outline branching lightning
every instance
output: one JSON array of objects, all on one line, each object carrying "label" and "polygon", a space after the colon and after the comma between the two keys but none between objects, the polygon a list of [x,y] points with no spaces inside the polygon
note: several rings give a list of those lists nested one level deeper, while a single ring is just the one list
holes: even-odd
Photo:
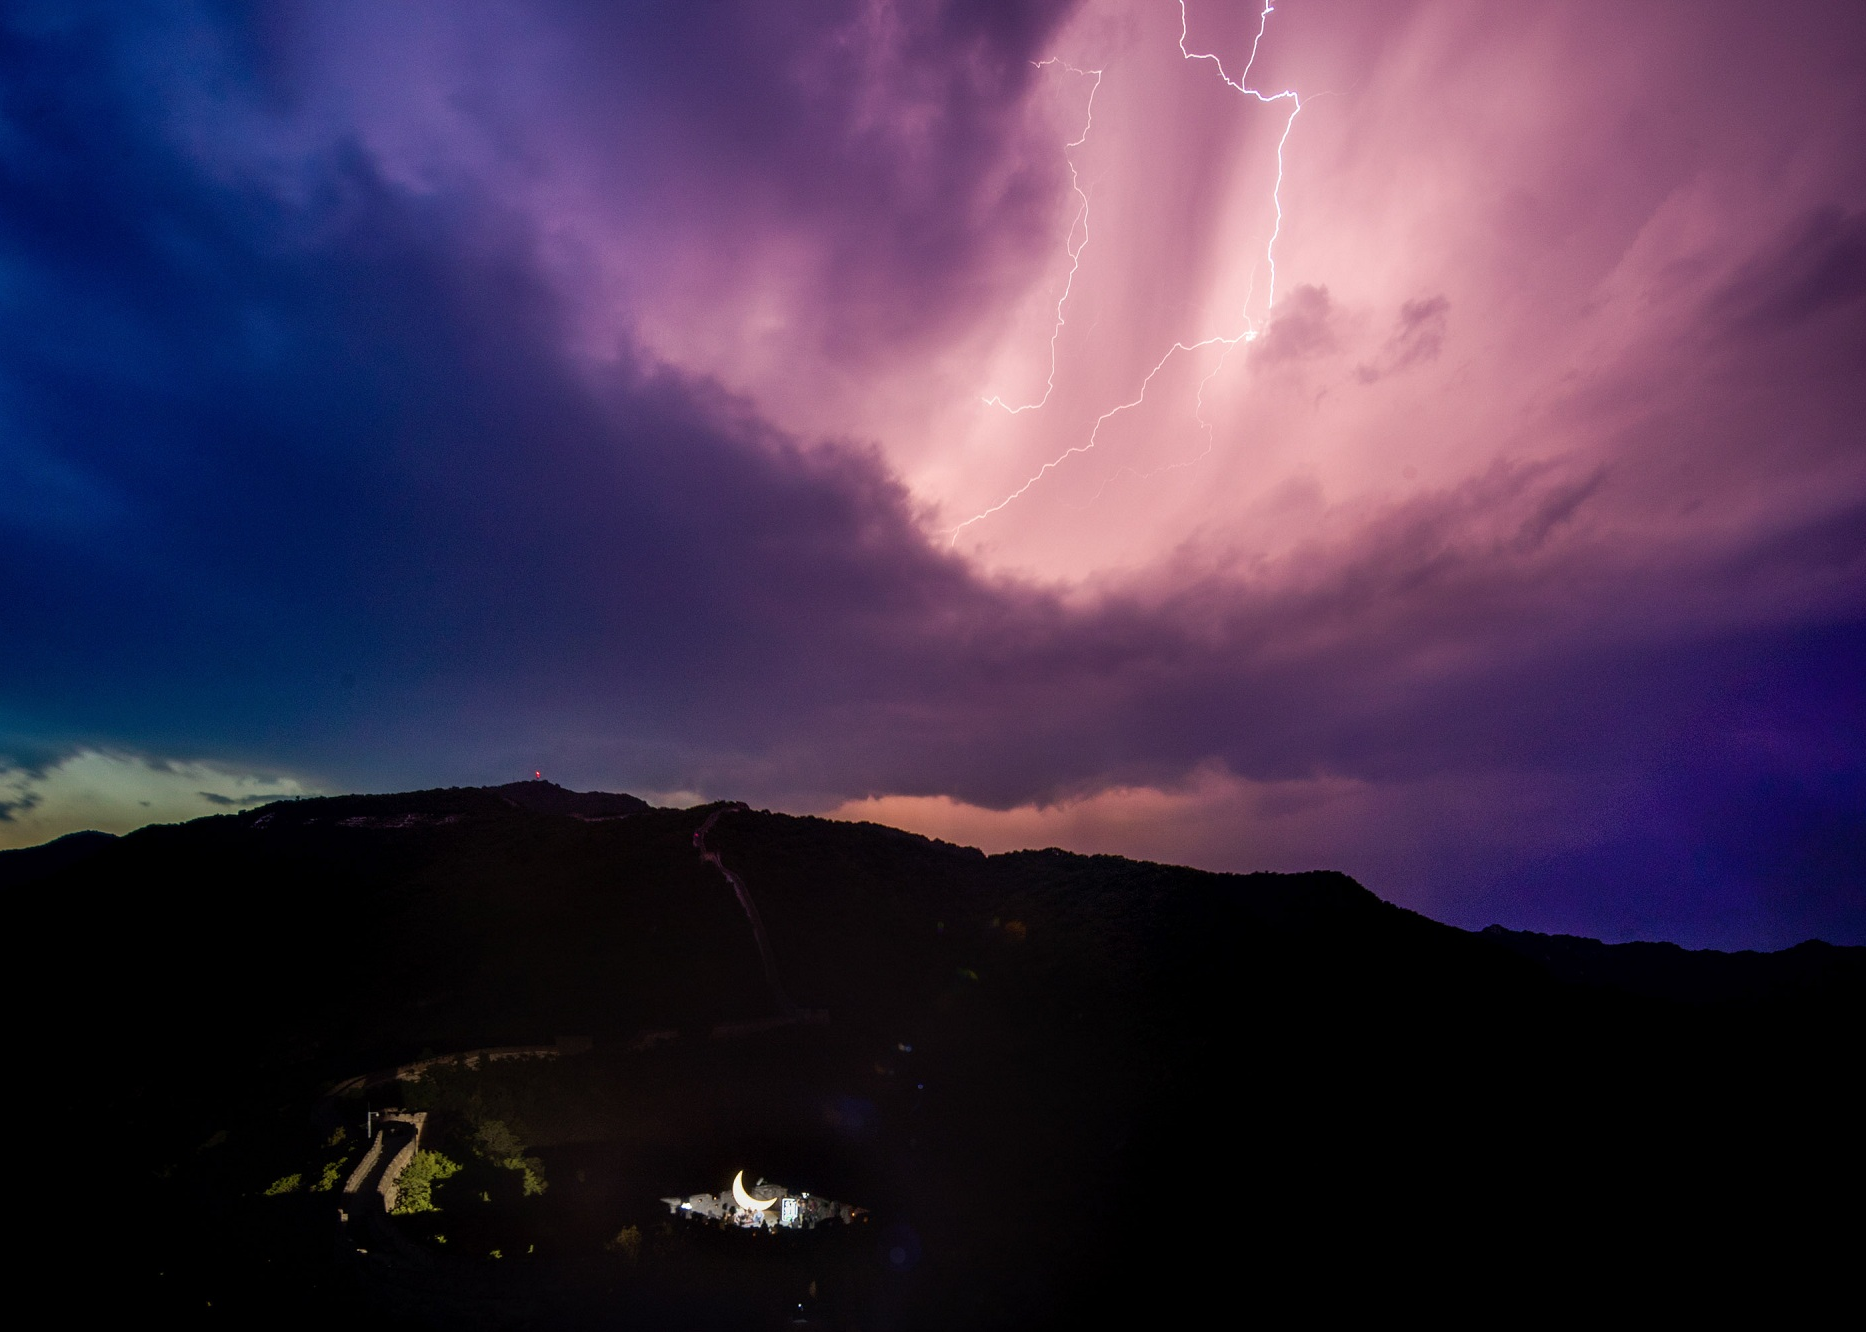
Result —
[{"label": "branching lightning", "polygon": [[[963,530],[1003,510],[1071,458],[1095,449],[1102,427],[1118,415],[1142,406],[1152,381],[1176,355],[1218,346],[1225,347],[1216,364],[1200,382],[1195,402],[1195,416],[1205,434],[1209,453],[1213,426],[1203,418],[1203,394],[1239,344],[1254,342],[1263,330],[1249,310],[1255,284],[1254,276],[1239,313],[1242,328],[1230,335],[1219,334],[1193,342],[1175,341],[1144,376],[1134,397],[1103,412],[1094,423],[1087,438],[1041,466],[1024,484],[996,504],[960,523],[950,531],[949,548]],[[1247,64],[1236,80],[1226,73],[1222,59],[1214,53],[1189,51],[1186,0],[1179,0],[1181,23],[1179,48],[1185,61],[1210,61],[1228,87],[1265,105],[1288,101],[1290,109],[1277,144],[1275,181],[1271,193],[1276,219],[1264,251],[1269,279],[1263,310],[1265,325],[1274,306],[1277,280],[1275,250],[1284,222],[1281,192],[1285,169],[1285,148],[1303,102],[1294,89],[1269,94],[1249,85],[1250,75],[1275,4],[1265,0]],[[1058,302],[1050,346],[1050,374],[1042,400],[1012,408],[994,396],[984,400],[1013,414],[1044,407],[1053,392],[1056,367],[1056,345],[1064,324],[1065,308],[1088,237],[1088,195],[1081,188],[1073,161],[1070,170],[1081,204],[1066,240],[1074,243],[1079,223],[1082,239],[1069,250],[1071,261],[1070,277]],[[1089,105],[1089,123],[1069,148],[1081,146],[1092,127],[1093,89]],[[1093,71],[1098,90],[1102,71]]]},{"label": "branching lightning", "polygon": [[[1049,346],[1049,368],[1044,394],[1037,401],[1012,407],[996,394],[982,399],[986,405],[999,407],[1013,416],[1045,406],[1053,394],[1057,364],[1057,342],[1065,323],[1065,311],[1089,236],[1090,197],[1082,186],[1078,169],[1072,159],[1067,159],[1070,170],[1073,190],[1080,202],[1065,238],[1065,250],[1070,260],[1068,275],[1055,307],[1055,315]],[[1102,80],[1103,70],[1081,70],[1054,57],[1033,64],[1039,69],[1055,64],[1074,74],[1094,77],[1087,101],[1085,125],[1078,137],[1065,145],[1065,151],[1083,146],[1092,130],[1094,99]]]},{"label": "branching lightning", "polygon": [[[1277,147],[1277,170],[1272,196],[1275,212],[1275,221],[1265,254],[1269,275],[1269,288],[1266,298],[1266,320],[1270,308],[1274,305],[1276,281],[1275,246],[1282,230],[1283,214],[1280,196],[1284,173],[1284,153],[1288,138],[1302,106],[1300,96],[1291,89],[1269,95],[1248,86],[1248,80],[1266,30],[1269,16],[1274,12],[1274,3],[1266,0],[1260,15],[1260,22],[1245,69],[1237,80],[1231,79],[1225,72],[1221,58],[1212,53],[1195,53],[1187,51],[1185,43],[1188,34],[1186,0],[1179,0],[1181,23],[1179,47],[1184,60],[1210,60],[1225,83],[1235,90],[1265,104],[1288,100],[1292,105]],[[1241,335],[1243,341],[1253,341],[1257,331],[1246,313],[1247,331]]]}]

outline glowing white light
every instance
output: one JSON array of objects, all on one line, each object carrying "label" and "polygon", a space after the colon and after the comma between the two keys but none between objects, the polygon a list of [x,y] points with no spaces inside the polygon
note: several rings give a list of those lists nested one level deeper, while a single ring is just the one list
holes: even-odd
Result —
[{"label": "glowing white light", "polygon": [[763,1200],[757,1199],[747,1192],[743,1184],[743,1170],[735,1176],[732,1186],[733,1197],[739,1206],[748,1210],[762,1211],[771,1207],[777,1200]]}]

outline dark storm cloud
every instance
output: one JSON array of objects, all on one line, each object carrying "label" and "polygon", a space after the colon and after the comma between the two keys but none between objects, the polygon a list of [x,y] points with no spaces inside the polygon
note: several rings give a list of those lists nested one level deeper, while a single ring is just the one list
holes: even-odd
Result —
[{"label": "dark storm cloud", "polygon": [[1738,331],[1750,334],[1788,328],[1866,300],[1866,212],[1850,212],[1833,205],[1811,214],[1749,263],[1712,301],[1712,314],[1728,320]]},{"label": "dark storm cloud", "polygon": [[241,808],[274,802],[280,798],[276,792],[272,793],[251,794],[239,797],[229,797],[219,793],[203,790],[194,793],[201,799],[214,806],[224,808]]},{"label": "dark storm cloud", "polygon": [[1443,295],[1404,302],[1399,312],[1395,330],[1388,344],[1390,360],[1395,369],[1420,361],[1435,359],[1442,348],[1448,320],[1449,302]]},{"label": "dark storm cloud", "polygon": [[1391,334],[1388,338],[1377,361],[1360,364],[1356,369],[1356,379],[1363,384],[1371,384],[1388,375],[1396,373],[1420,363],[1435,360],[1442,350],[1447,332],[1450,303],[1446,297],[1441,295],[1407,301],[1401,305]]},{"label": "dark storm cloud", "polygon": [[0,821],[9,822],[13,821],[16,812],[29,812],[40,804],[40,798],[32,793],[17,800],[9,801],[0,801]]},{"label": "dark storm cloud", "polygon": [[[968,619],[994,598],[922,539],[899,485],[861,448],[805,447],[770,430],[723,392],[635,364],[592,378],[563,358],[556,306],[526,265],[526,237],[485,197],[418,197],[387,185],[360,153],[331,152],[303,204],[222,179],[162,138],[95,31],[71,28],[16,51],[8,83],[7,244],[14,270],[7,334],[9,461],[23,475],[4,555],[17,595],[6,692],[29,726],[56,734],[114,733],[145,743],[233,743],[257,733],[325,759],[374,725],[426,725],[473,700],[519,719],[565,705],[630,733],[738,732],[755,746],[788,710],[840,697],[920,648],[921,626]],[[331,717],[332,685],[356,674],[393,718]],[[66,492],[98,497],[74,512]]]},{"label": "dark storm cloud", "polygon": [[[511,196],[533,196],[534,211],[600,216],[599,235],[580,237],[638,285],[676,284],[716,302],[735,275],[771,267],[810,291],[806,337],[839,357],[856,358],[897,340],[912,342],[993,298],[1003,263],[1049,241],[1050,205],[1064,170],[1051,152],[1027,161],[1016,149],[1035,61],[1076,0],[1040,0],[1010,5],[943,0],[896,5],[844,0],[798,7],[752,2],[703,4],[544,3],[527,8],[352,4],[284,6],[248,34],[274,102],[368,123],[375,147],[409,174],[450,174],[469,151],[474,172]],[[427,127],[439,114],[452,128],[438,149]]]},{"label": "dark storm cloud", "polygon": [[1336,313],[1326,287],[1300,285],[1280,300],[1257,353],[1257,359],[1266,363],[1312,358],[1334,350],[1339,342],[1334,326]]}]

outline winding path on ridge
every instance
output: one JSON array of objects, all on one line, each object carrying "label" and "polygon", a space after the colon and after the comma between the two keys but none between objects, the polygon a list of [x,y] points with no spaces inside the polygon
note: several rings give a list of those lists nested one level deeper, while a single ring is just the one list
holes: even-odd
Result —
[{"label": "winding path on ridge", "polygon": [[723,814],[748,808],[744,804],[732,801],[714,810],[693,834],[693,844],[703,860],[713,865],[732,887],[753,931],[768,985],[783,1021],[822,1021],[828,1015],[799,1009],[785,992],[779,979],[775,958],[756,905],[744,881],[724,864],[719,854],[708,847],[706,838]]}]

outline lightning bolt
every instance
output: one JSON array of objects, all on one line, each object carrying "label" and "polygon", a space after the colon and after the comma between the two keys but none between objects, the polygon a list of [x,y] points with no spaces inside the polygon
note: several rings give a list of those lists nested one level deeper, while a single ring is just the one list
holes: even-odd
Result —
[{"label": "lightning bolt", "polygon": [[[1112,419],[1143,404],[1152,382],[1175,356],[1218,346],[1226,348],[1211,371],[1199,383],[1194,414],[1207,438],[1206,454],[1210,451],[1213,426],[1203,418],[1204,390],[1223,369],[1235,347],[1255,341],[1262,331],[1248,310],[1255,287],[1254,276],[1238,315],[1242,326],[1233,335],[1218,334],[1193,342],[1175,341],[1147,372],[1134,396],[1100,414],[1086,439],[1045,463],[1020,487],[995,504],[950,529],[949,548],[955,545],[961,531],[1005,509],[1071,458],[1091,451],[1098,445],[1100,430]],[[1275,5],[1265,0],[1247,64],[1235,80],[1226,72],[1222,59],[1212,52],[1189,52],[1187,0],[1179,0],[1181,27],[1178,46],[1184,60],[1211,62],[1226,86],[1265,105],[1288,101],[1290,107],[1276,150],[1276,174],[1271,196],[1276,218],[1264,252],[1269,279],[1263,310],[1266,324],[1274,304],[1277,279],[1275,249],[1285,221],[1280,195],[1285,173],[1285,149],[1303,102],[1295,90],[1267,93],[1250,85],[1249,79]],[[1088,198],[1077,183],[1076,190],[1082,201],[1078,214],[1084,239],[1070,254],[1072,265],[1052,332],[1050,381],[1042,400],[1006,410],[1013,414],[1045,406],[1053,390],[1057,339],[1064,324],[1064,307],[1087,241]],[[1077,147],[1087,138],[1088,126],[1081,136],[1067,147]],[[1073,223],[1067,239],[1073,242],[1077,229]],[[1092,127],[1093,90],[1090,99],[1090,123]],[[1003,407],[996,397],[984,401]],[[1094,71],[1098,90],[1101,71]],[[1077,172],[1071,161],[1072,181]]]},{"label": "lightning bolt", "polygon": [[[1269,289],[1266,297],[1265,318],[1274,304],[1276,281],[1275,248],[1284,220],[1280,195],[1284,174],[1284,153],[1289,136],[1302,105],[1300,97],[1293,89],[1269,94],[1250,87],[1247,83],[1274,8],[1272,0],[1266,0],[1260,14],[1259,29],[1253,41],[1250,58],[1239,78],[1233,81],[1225,72],[1221,58],[1212,53],[1192,53],[1185,48],[1188,31],[1186,0],[1179,0],[1181,23],[1179,46],[1183,59],[1211,61],[1224,82],[1233,89],[1266,105],[1288,100],[1291,108],[1277,146],[1277,171],[1272,196],[1275,212],[1275,221],[1265,254],[1269,275]],[[1247,331],[1241,338],[1246,341],[1254,340],[1257,331],[1246,315]]]},{"label": "lightning bolt", "polygon": [[[1090,197],[1082,187],[1078,170],[1073,160],[1066,157],[1071,174],[1072,188],[1080,202],[1065,238],[1065,250],[1070,260],[1070,268],[1062,291],[1055,306],[1055,315],[1049,346],[1049,369],[1044,393],[1039,400],[1013,407],[996,394],[982,398],[985,405],[998,407],[1013,415],[1038,409],[1047,404],[1053,393],[1057,366],[1057,343],[1065,323],[1065,310],[1081,261],[1081,256],[1089,241]],[[1085,125],[1077,138],[1065,145],[1065,151],[1083,146],[1092,130],[1094,98],[1101,84],[1103,70],[1081,70],[1054,57],[1032,64],[1040,69],[1056,63],[1072,74],[1094,77],[1087,101]],[[1075,240],[1079,230],[1082,239]]]}]

